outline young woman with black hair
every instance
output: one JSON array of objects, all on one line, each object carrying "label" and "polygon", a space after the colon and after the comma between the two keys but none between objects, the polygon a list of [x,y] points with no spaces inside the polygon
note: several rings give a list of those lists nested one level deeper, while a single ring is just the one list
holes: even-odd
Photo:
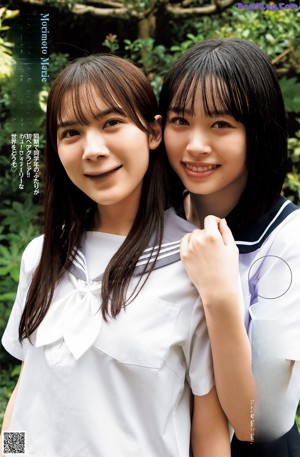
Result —
[{"label": "young woman with black hair", "polygon": [[[115,56],[101,55],[82,58],[70,64],[55,80],[50,91],[47,108],[45,210],[44,235],[33,240],[23,254],[17,297],[2,341],[8,351],[23,362],[20,379],[7,408],[3,430],[26,431],[27,455],[42,457],[142,457],[189,457],[191,446],[195,456],[226,457],[230,455],[229,435],[226,418],[219,404],[214,385],[210,349],[201,299],[180,261],[179,250],[180,239],[194,227],[166,208],[165,183],[161,152],[157,148],[161,140],[161,128],[157,103],[150,84],[142,72],[131,63]],[[191,420],[191,401],[193,397],[193,415]]]},{"label": "young woman with black hair", "polygon": [[[287,160],[287,139],[284,104],[275,73],[266,55],[253,43],[238,39],[225,40],[211,39],[195,45],[180,58],[166,76],[160,98],[160,110],[164,120],[164,141],[170,165],[170,179],[172,203],[178,213],[200,228],[184,238],[181,247],[182,259],[191,278],[201,294],[211,343],[217,392],[222,406],[235,430],[232,446],[232,456],[295,457],[300,455],[300,437],[294,420],[300,396],[300,256],[300,212],[298,207],[281,195]],[[239,251],[239,268],[242,283],[245,312],[241,312],[238,286],[234,279],[238,265],[237,248],[232,246],[228,232],[229,225]],[[251,349],[248,341],[246,329],[251,342]]]}]

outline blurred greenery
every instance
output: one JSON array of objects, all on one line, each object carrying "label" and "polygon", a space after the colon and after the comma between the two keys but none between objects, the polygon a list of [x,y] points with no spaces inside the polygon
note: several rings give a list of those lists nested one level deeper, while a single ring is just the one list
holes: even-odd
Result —
[{"label": "blurred greenery", "polygon": [[[33,194],[32,178],[24,181],[24,189],[19,188],[19,176],[12,166],[11,134],[15,114],[14,109],[15,82],[13,77],[16,65],[15,51],[18,46],[11,31],[19,26],[20,10],[23,15],[36,15],[42,11],[51,13],[52,21],[49,36],[49,81],[40,88],[38,100],[40,115],[38,132],[40,136],[40,174],[43,167],[44,121],[47,96],[51,81],[69,60],[80,55],[95,52],[111,52],[133,60],[141,67],[149,79],[158,96],[163,78],[169,68],[183,52],[195,43],[210,37],[239,37],[254,41],[268,54],[276,70],[284,96],[288,119],[289,137],[289,169],[283,189],[284,194],[295,203],[300,204],[300,118],[300,10],[254,11],[240,11],[235,4],[212,15],[198,14],[177,16],[167,10],[167,6],[182,6],[186,10],[190,7],[208,6],[211,2],[204,0],[195,0],[186,2],[153,0],[135,1],[124,0],[116,3],[127,8],[124,18],[113,14],[109,17],[87,13],[88,17],[74,12],[74,6],[85,2],[70,0],[63,2],[56,0],[41,2],[10,2],[7,7],[0,8],[0,164],[1,173],[0,190],[2,200],[0,211],[0,275],[0,335],[4,330],[15,296],[19,275],[20,256],[28,242],[40,232],[39,221],[41,214],[39,197],[44,188],[40,179],[40,195]],[[0,362],[2,366],[0,390],[0,414],[3,414],[4,407],[15,384],[19,372],[14,361],[3,349],[0,353]],[[151,21],[146,28],[140,25],[151,16]],[[298,425],[300,428],[300,419],[298,415]],[[41,11],[39,3],[44,5]],[[141,16],[148,9],[147,15]]]}]

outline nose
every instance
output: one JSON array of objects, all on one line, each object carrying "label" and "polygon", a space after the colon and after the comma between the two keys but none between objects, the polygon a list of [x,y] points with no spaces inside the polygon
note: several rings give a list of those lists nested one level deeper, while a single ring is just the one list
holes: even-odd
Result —
[{"label": "nose", "polygon": [[87,131],[86,135],[83,154],[83,159],[88,160],[96,160],[102,157],[107,157],[109,154],[109,150],[107,146],[103,134],[98,131],[92,130],[88,132]]},{"label": "nose", "polygon": [[191,134],[189,141],[186,147],[187,152],[188,152],[194,155],[208,154],[212,152],[212,148],[210,144],[209,137],[209,135],[208,135],[203,132],[199,130],[194,130]]}]

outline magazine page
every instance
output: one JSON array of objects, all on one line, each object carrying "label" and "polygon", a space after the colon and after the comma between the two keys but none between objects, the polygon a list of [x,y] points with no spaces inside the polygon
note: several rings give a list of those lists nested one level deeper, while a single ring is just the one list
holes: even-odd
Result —
[{"label": "magazine page", "polygon": [[[300,350],[299,292],[300,288],[299,238],[300,170],[300,99],[299,95],[300,9],[298,2],[236,2],[229,0],[88,0],[8,0],[0,4],[0,165],[1,169],[0,246],[0,334],[3,338],[0,350],[0,422],[3,426],[0,454],[55,457],[109,455],[157,457],[197,454],[198,441],[190,438],[191,424],[196,424],[198,399],[215,390],[229,426],[231,442],[222,455],[242,456],[249,452],[244,446],[256,441],[272,443],[270,448],[254,448],[268,456],[296,456],[300,448]],[[147,138],[149,154],[160,147],[164,170],[149,193],[163,193],[165,178],[168,182],[165,208],[185,223],[177,238],[163,237],[152,253],[149,239],[142,251],[135,235],[136,248],[111,239],[95,249],[92,263],[95,281],[88,277],[88,251],[81,245],[92,232],[129,239],[131,228],[114,231],[101,221],[102,207],[113,207],[109,185],[122,179],[123,150],[140,151],[139,143],[129,135],[111,145],[126,123],[133,126]],[[174,274],[166,280],[171,300],[155,291],[155,300],[168,302],[165,309],[153,308],[166,323],[171,317],[177,330],[175,311],[183,314],[172,263],[180,263],[180,248],[184,274],[200,301],[200,309],[191,320],[195,335],[189,343],[180,333],[172,344],[171,333],[158,335],[155,320],[141,328],[134,345],[129,339],[135,335],[135,322],[127,335],[118,312],[113,317],[101,310],[101,287],[108,262],[117,258],[135,302],[133,283],[146,261],[155,263],[137,295],[138,299],[161,271]],[[115,82],[123,70],[103,74],[90,90],[88,83],[97,79],[84,59],[101,55],[114,55],[133,63],[148,78],[157,101],[155,117],[146,120],[143,88],[137,97],[130,83],[122,87]],[[174,423],[167,417],[165,443],[162,430],[151,425],[159,410],[159,392],[148,413],[133,400],[150,372],[161,373],[165,365],[175,379],[165,391],[174,389],[179,378],[183,379],[181,393],[174,404]],[[114,371],[109,379],[111,399],[105,396],[108,431],[99,438],[75,425],[78,417],[97,429],[106,429],[96,412],[101,398],[94,398],[97,375],[86,387],[73,387],[76,370],[82,363],[91,368],[93,353],[108,354],[99,370]],[[87,316],[97,313],[99,320],[88,321],[67,282],[70,275],[87,287],[93,302]],[[85,142],[97,129],[99,158],[115,159],[98,173],[90,166],[95,156],[84,159]],[[66,433],[66,445],[61,446],[44,430],[56,422]],[[129,417],[115,419],[120,384]],[[65,301],[58,305],[61,290],[65,290],[71,315],[76,315],[67,335]],[[193,379],[202,365],[209,373],[204,390]],[[115,319],[108,341],[99,343],[109,318]],[[77,58],[82,60],[88,84],[79,83],[75,75],[81,71]],[[115,372],[136,365],[143,374],[133,371],[119,379]],[[295,455],[281,451],[285,439],[295,447]],[[195,400],[194,416],[186,409],[190,392]],[[139,193],[138,204],[147,209],[146,189]],[[123,346],[129,357],[114,354],[113,344]],[[158,447],[149,444],[142,429],[149,430]],[[134,213],[133,220],[144,225],[148,216]],[[59,394],[44,391],[53,382],[53,392],[60,375]],[[210,244],[210,229],[222,247]],[[199,314],[206,338],[200,341]],[[199,231],[180,244],[185,232]],[[47,102],[52,89],[55,96],[49,105],[46,124]],[[124,200],[123,205],[131,215],[131,200]],[[114,291],[114,276],[110,276],[106,283]],[[151,131],[162,132],[162,144]],[[130,314],[130,302],[119,313]],[[65,68],[70,68],[68,75],[56,79]],[[88,164],[81,176],[78,171],[84,161]],[[69,183],[54,190],[54,182]],[[129,250],[135,264],[126,263]],[[206,302],[216,301],[213,313]],[[178,351],[167,359],[164,351]],[[170,220],[166,218],[164,233],[169,230]],[[139,168],[130,175],[134,184]],[[268,75],[269,61],[275,76]],[[232,309],[228,304],[233,289]],[[210,457],[218,455],[212,446]],[[238,274],[238,287],[232,286]],[[99,257],[99,272],[94,265]],[[72,226],[70,216],[76,213]],[[127,405],[127,394],[133,401]]]}]

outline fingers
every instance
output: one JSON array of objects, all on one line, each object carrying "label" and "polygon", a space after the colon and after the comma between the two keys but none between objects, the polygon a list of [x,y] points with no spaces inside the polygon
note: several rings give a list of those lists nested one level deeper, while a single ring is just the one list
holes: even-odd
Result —
[{"label": "fingers", "polygon": [[207,234],[209,236],[217,240],[221,236],[223,241],[226,246],[235,245],[235,241],[234,239],[231,231],[227,224],[226,220],[213,216],[207,216],[204,221],[204,227]]},{"label": "fingers", "polygon": [[204,221],[204,229],[197,229],[190,233],[184,236],[181,242],[180,250],[182,259],[188,257],[191,251],[197,251],[202,250],[204,246],[209,247],[209,245],[211,249],[217,249],[217,246],[227,246],[233,249],[237,250],[236,244],[230,229],[227,224],[225,219],[221,219],[214,216],[207,216]]},{"label": "fingers", "polygon": [[208,216],[206,216],[204,220],[204,229],[207,235],[211,235],[212,237],[216,237],[218,238],[220,234],[218,224],[219,226],[220,218],[210,215]]},{"label": "fingers", "polygon": [[220,219],[219,226],[219,230],[223,239],[225,245],[229,246],[230,245],[235,245],[235,241],[231,231],[227,224],[226,220],[224,219]]},{"label": "fingers", "polygon": [[220,243],[220,240],[224,244],[220,231],[218,226],[220,219],[214,216],[207,216],[204,221],[204,229],[196,229],[192,232],[184,236],[181,241],[181,252],[184,253],[188,252],[189,249],[200,248],[203,244],[207,245],[211,244]]},{"label": "fingers", "polygon": [[191,233],[187,233],[181,240],[180,245],[180,252],[181,258],[185,257],[187,254],[189,248],[189,244],[191,235]]},{"label": "fingers", "polygon": [[180,252],[181,260],[189,259],[191,251],[195,248],[195,244],[197,244],[199,237],[201,230],[196,229],[192,232],[187,234],[181,239],[180,246]]},{"label": "fingers", "polygon": [[232,233],[225,220],[211,215],[205,218],[204,223],[204,229],[197,229],[190,233],[184,236],[181,241],[181,253],[183,256],[188,253],[189,249],[194,249],[192,248],[198,247],[198,249],[205,244],[206,245],[219,245],[220,241],[224,246],[236,246]]}]

